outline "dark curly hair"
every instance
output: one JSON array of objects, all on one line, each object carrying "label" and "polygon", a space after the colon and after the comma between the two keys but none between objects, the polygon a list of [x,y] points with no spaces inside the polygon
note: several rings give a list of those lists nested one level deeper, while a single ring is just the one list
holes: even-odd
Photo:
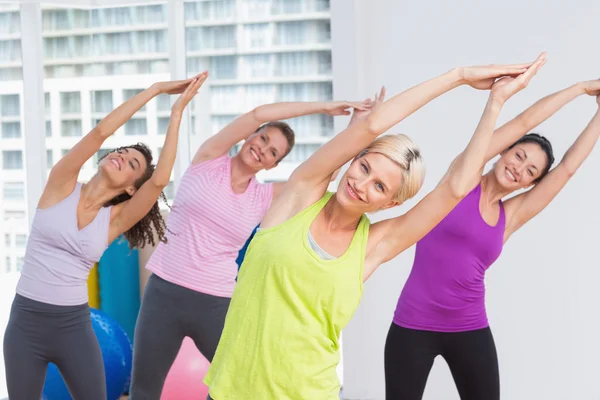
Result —
[{"label": "dark curly hair", "polygon": [[[156,245],[155,241],[154,230],[158,235],[158,239],[163,242],[167,242],[165,236],[166,224],[160,212],[158,199],[147,214],[124,234],[129,244],[130,249],[139,248],[143,248],[146,244]],[[138,189],[151,177],[155,169],[155,165],[152,163],[153,159],[151,150],[144,143],[139,143],[132,145],[117,148],[108,152],[99,159],[98,163],[104,159],[109,154],[125,149],[134,149],[142,153],[146,161],[146,169],[140,178],[135,182],[134,186]],[[104,205],[106,207],[113,206],[131,199],[131,197],[126,191],[111,200]],[[170,208],[165,195],[161,192],[160,197]]]},{"label": "dark curly hair", "polygon": [[555,160],[552,146],[549,140],[545,137],[539,134],[535,133],[529,133],[520,138],[520,139],[511,145],[507,150],[509,150],[521,143],[535,143],[543,150],[547,157],[547,162],[545,167],[540,175],[533,183],[537,183],[543,179],[546,176],[550,170]]}]

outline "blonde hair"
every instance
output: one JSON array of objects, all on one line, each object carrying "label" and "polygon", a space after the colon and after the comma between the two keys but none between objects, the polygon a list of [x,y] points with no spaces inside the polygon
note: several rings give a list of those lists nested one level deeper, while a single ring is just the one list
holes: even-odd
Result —
[{"label": "blonde hair", "polygon": [[394,195],[393,200],[401,204],[416,195],[422,186],[425,178],[425,170],[424,161],[418,147],[407,135],[400,134],[394,135],[386,135],[379,138],[373,142],[356,157],[359,158],[369,153],[376,153],[385,156],[399,166],[403,172],[403,182],[398,192]]}]

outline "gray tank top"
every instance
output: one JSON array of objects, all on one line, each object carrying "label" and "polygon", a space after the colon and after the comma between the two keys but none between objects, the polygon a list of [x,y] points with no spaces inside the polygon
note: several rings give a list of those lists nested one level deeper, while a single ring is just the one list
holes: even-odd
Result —
[{"label": "gray tank top", "polygon": [[80,197],[82,184],[78,182],[73,192],[63,200],[50,208],[36,210],[25,254],[23,269],[17,287],[17,293],[22,296],[40,302],[57,305],[80,305],[88,302],[87,281],[89,273],[94,263],[99,261],[107,247],[110,221],[111,207],[102,207],[94,220],[82,229],[78,228],[76,212]]}]

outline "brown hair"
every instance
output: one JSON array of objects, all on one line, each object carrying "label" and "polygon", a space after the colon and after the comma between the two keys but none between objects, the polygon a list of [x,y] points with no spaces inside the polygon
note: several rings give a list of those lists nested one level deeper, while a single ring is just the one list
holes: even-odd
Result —
[{"label": "brown hair", "polygon": [[278,161],[280,161],[284,158],[290,153],[293,148],[295,144],[295,133],[291,127],[286,123],[282,121],[274,121],[263,124],[254,132],[257,133],[266,128],[274,128],[279,130],[283,135],[288,143],[288,147],[286,151]]},{"label": "brown hair", "polygon": [[[124,232],[124,237],[128,240],[130,249],[143,247],[147,244],[155,245],[154,230],[158,235],[159,240],[166,243],[165,233],[166,225],[160,211],[158,199],[153,205],[150,211],[139,221],[132,227],[128,231]],[[107,153],[98,160],[98,162],[105,158],[108,154],[125,149],[134,149],[142,153],[146,161],[146,168],[141,177],[135,182],[134,186],[138,189],[151,177],[155,169],[155,165],[152,163],[153,159],[151,150],[143,143],[136,144],[117,148]],[[112,199],[104,205],[106,207],[116,205],[132,198],[126,191]],[[160,198],[168,205],[166,197],[161,191]]]}]

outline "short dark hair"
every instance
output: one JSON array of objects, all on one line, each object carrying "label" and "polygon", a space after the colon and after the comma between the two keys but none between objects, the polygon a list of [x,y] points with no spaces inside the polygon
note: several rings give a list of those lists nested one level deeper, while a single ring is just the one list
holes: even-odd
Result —
[{"label": "short dark hair", "polygon": [[282,121],[274,121],[263,124],[255,131],[255,133],[260,131],[266,128],[274,128],[279,130],[283,135],[288,143],[288,147],[286,151],[283,155],[278,161],[284,158],[290,153],[293,148],[295,144],[295,133],[291,127],[286,123]]},{"label": "short dark hair", "polygon": [[553,153],[553,149],[551,144],[549,140],[545,137],[539,134],[535,133],[529,133],[520,138],[520,139],[511,145],[507,150],[511,149],[517,145],[523,143],[535,143],[543,150],[547,157],[547,162],[546,166],[542,171],[541,175],[533,183],[538,183],[543,178],[547,175],[555,160]]}]

